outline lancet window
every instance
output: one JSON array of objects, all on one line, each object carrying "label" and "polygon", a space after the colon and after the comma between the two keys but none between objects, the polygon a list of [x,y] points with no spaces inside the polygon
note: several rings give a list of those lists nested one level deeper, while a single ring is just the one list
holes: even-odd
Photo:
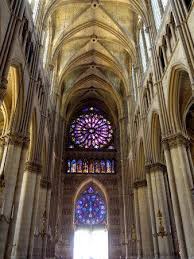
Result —
[{"label": "lancet window", "polygon": [[67,169],[67,173],[71,174],[78,173],[91,174],[95,173],[100,174],[98,173],[107,174],[111,174],[115,173],[115,161],[113,160],[95,160],[81,159],[75,160],[77,159],[73,159],[71,160],[67,160],[67,166],[66,164]]},{"label": "lancet window", "polygon": [[37,14],[39,2],[39,0],[28,0],[29,4],[30,3],[33,14],[33,20],[35,20]]},{"label": "lancet window", "polygon": [[151,57],[150,46],[150,42],[148,32],[145,26],[146,25],[143,25],[139,32],[139,44],[140,50],[141,60],[143,71],[144,73],[149,63],[150,55]]},{"label": "lancet window", "polygon": [[156,29],[158,30],[160,26],[164,12],[168,2],[168,0],[151,0],[151,5],[154,18],[155,22]]}]

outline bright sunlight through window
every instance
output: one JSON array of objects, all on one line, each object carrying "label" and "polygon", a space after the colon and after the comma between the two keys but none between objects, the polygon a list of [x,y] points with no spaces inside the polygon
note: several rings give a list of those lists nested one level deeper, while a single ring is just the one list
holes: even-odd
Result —
[{"label": "bright sunlight through window", "polygon": [[104,229],[80,229],[75,231],[74,240],[74,259],[108,259],[108,233],[109,232]]}]

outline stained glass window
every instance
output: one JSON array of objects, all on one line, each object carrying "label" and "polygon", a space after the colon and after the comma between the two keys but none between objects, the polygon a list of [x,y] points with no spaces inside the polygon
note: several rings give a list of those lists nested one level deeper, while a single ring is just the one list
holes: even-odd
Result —
[{"label": "stained glass window", "polygon": [[83,159],[85,160],[80,159],[76,160],[74,159],[72,160],[67,160],[66,168],[66,172],[69,174],[73,174],[77,173],[92,174],[96,173],[97,174],[101,173],[102,174],[111,173],[115,173],[115,165],[114,160],[95,160],[89,159],[91,160]]},{"label": "stained glass window", "polygon": [[81,195],[77,200],[75,206],[75,224],[78,225],[101,225],[106,224],[107,212],[106,205],[105,201],[102,196],[94,187],[95,186],[89,186]]},{"label": "stained glass window", "polygon": [[82,160],[78,160],[77,163],[77,173],[82,173]]},{"label": "stained glass window", "polygon": [[91,108],[87,108],[83,109],[83,113],[76,118],[72,123],[70,127],[70,134],[72,143],[77,146],[82,148],[91,149],[97,149],[102,148],[108,145],[111,141],[113,137],[113,130],[110,121],[109,121],[101,114],[100,114],[99,110],[93,107],[89,107]]}]

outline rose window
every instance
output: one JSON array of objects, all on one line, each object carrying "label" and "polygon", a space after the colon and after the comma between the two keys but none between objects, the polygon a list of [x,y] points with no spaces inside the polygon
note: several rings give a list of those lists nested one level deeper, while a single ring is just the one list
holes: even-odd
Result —
[{"label": "rose window", "polygon": [[90,108],[88,113],[80,115],[80,116],[73,121],[70,127],[70,131],[72,142],[76,145],[83,148],[90,149],[97,149],[102,148],[107,145],[111,142],[113,136],[113,132],[111,124],[104,116],[98,113],[94,112],[94,108]]}]

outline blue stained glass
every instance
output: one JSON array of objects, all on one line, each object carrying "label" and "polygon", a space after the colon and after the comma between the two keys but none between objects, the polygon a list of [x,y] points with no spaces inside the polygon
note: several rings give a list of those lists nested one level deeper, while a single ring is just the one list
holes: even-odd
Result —
[{"label": "blue stained glass", "polygon": [[87,113],[82,114],[73,121],[70,127],[70,129],[71,139],[73,143],[80,147],[88,149],[97,149],[102,148],[111,142],[113,136],[113,132],[111,124],[106,118],[100,114],[99,114],[97,109],[93,107],[89,107],[91,108],[86,108],[82,111],[87,112]]},{"label": "blue stained glass", "polygon": [[71,161],[69,159],[67,162],[67,173],[70,173],[71,171]]},{"label": "blue stained glass", "polygon": [[76,173],[76,160],[72,160],[71,163],[71,172]]},{"label": "blue stained glass", "polygon": [[106,204],[102,196],[97,192],[93,186],[89,186],[86,191],[85,190],[81,196],[80,196],[76,202],[75,213],[75,224],[80,225],[101,225],[106,224],[106,220],[107,214]]}]

